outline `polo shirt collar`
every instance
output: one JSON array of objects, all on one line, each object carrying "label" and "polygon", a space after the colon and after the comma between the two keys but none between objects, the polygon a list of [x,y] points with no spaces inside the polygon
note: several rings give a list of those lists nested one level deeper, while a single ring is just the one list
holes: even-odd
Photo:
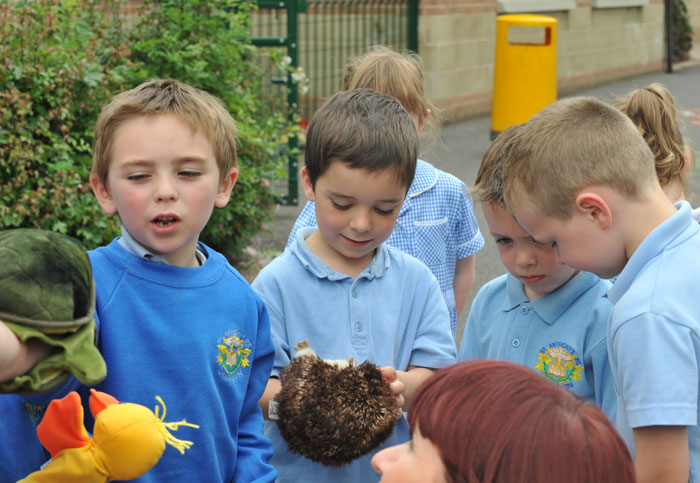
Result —
[{"label": "polo shirt collar", "polygon": [[408,199],[419,195],[430,189],[436,185],[438,176],[438,172],[436,168],[430,164],[422,160],[418,159],[417,162],[414,179],[408,191],[406,198]]},{"label": "polo shirt collar", "polygon": [[643,241],[630,258],[608,293],[608,297],[613,304],[617,303],[649,261],[653,259],[666,250],[671,243],[680,243],[686,239],[677,240],[680,235],[691,226],[694,230],[688,236],[694,235],[699,229],[697,223],[693,220],[690,204],[686,201],[678,201],[674,206],[678,209],[676,213],[653,230]]},{"label": "polo shirt collar", "polygon": [[590,272],[580,272],[566,283],[553,292],[531,301],[528,300],[524,292],[522,284],[518,279],[509,274],[507,278],[507,299],[504,303],[503,307],[504,311],[509,311],[523,303],[530,302],[532,309],[549,325],[553,325],[571,305],[575,299],[598,282],[598,277]]},{"label": "polo shirt collar", "polygon": [[121,235],[118,241],[120,245],[132,254],[140,258],[144,258],[157,263],[168,264],[167,260],[162,256],[153,254],[135,241],[124,225],[120,227]]},{"label": "polo shirt collar", "polygon": [[509,311],[528,301],[523,289],[522,283],[516,278],[509,273],[508,272],[506,282],[506,291],[507,295],[503,303],[502,309],[505,311]]},{"label": "polo shirt collar", "polygon": [[[121,237],[118,238],[118,243],[128,252],[137,257],[142,258],[157,263],[165,265],[169,265],[169,263],[165,257],[161,255],[157,255],[152,253],[137,242],[136,241],[124,225],[122,224],[120,229],[121,233]],[[204,264],[208,258],[208,254],[202,243],[198,242],[195,248],[195,256],[200,266]]]},{"label": "polo shirt collar", "polygon": [[[327,278],[332,281],[341,280],[352,277],[335,271],[330,268],[317,256],[311,252],[305,240],[318,229],[315,227],[307,227],[297,230],[295,243],[289,248],[292,252],[309,272],[319,278]],[[357,279],[365,278],[369,280],[383,276],[389,268],[390,264],[390,258],[387,245],[383,244],[377,248],[375,255],[365,269],[358,275]]]}]

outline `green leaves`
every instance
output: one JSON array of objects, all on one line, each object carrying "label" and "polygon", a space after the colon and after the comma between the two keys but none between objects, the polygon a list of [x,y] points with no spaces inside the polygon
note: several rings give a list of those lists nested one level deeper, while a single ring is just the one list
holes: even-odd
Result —
[{"label": "green leaves", "polygon": [[217,209],[202,235],[202,240],[235,260],[256,232],[269,220],[277,199],[269,181],[283,176],[287,157],[285,139],[297,135],[297,126],[291,126],[284,115],[260,95],[259,82],[261,75],[256,58],[269,55],[250,44],[250,13],[255,3],[243,0],[146,0],[142,13],[126,19],[120,12],[121,1],[19,0],[0,3],[0,201],[0,227],[39,227],[77,236],[89,249],[107,243],[118,233],[119,219],[103,214],[90,190],[89,181],[93,127],[102,106],[115,94],[153,77],[173,77],[214,94],[223,101],[240,127],[239,157],[241,173],[230,203],[225,209]]},{"label": "green leaves", "polygon": [[[123,87],[119,80],[112,77],[110,65],[100,62],[98,55],[114,37],[107,29],[119,25],[119,18],[107,19],[109,5],[75,2],[39,1],[4,2],[0,8],[0,119],[3,129],[0,139],[0,220],[2,227],[39,227],[75,235],[85,217],[77,221],[73,207],[80,205],[92,220],[104,216],[92,196],[87,197],[85,188],[90,165],[91,128],[102,105],[113,92]],[[92,239],[109,240],[116,232],[116,223],[112,222],[101,227]]]},{"label": "green leaves", "polygon": [[689,21],[689,15],[687,7],[684,0],[672,0],[672,56],[674,61],[679,61],[688,60],[690,57],[689,53],[692,48],[693,42],[693,29]]}]

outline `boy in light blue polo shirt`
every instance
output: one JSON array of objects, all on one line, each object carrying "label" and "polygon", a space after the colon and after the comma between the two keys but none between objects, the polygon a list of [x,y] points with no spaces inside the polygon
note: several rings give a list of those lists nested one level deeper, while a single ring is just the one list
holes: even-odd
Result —
[{"label": "boy in light blue polo shirt", "polygon": [[[456,177],[439,169],[418,158],[416,166],[416,173],[398,217],[394,230],[386,242],[390,246],[395,247],[423,261],[437,278],[450,313],[452,335],[456,337],[458,314],[456,298],[459,291],[455,287],[455,270],[462,260],[474,257],[476,252],[483,247],[484,241],[472,209],[472,200],[467,191],[467,186]],[[315,207],[313,202],[307,202],[292,228],[287,243],[287,249],[296,242],[297,231],[302,227],[316,227]],[[463,291],[467,296],[471,289],[471,284],[468,289]]]},{"label": "boy in light blue polo shirt", "polygon": [[[306,339],[320,358],[337,360],[352,357],[357,364],[367,360],[380,366],[400,405],[406,408],[414,389],[436,369],[455,363],[456,353],[450,329],[448,312],[437,281],[426,266],[416,259],[383,243],[391,232],[414,174],[418,142],[417,133],[410,116],[396,99],[375,91],[360,89],[339,92],[321,107],[310,123],[301,180],[307,198],[315,203],[318,227],[299,230],[294,244],[260,272],[253,284],[269,310],[276,357],[271,377],[261,403],[264,413],[268,413],[269,402],[280,390],[279,373],[291,361],[295,344]],[[370,463],[374,451],[343,467],[326,467],[290,452],[273,421],[265,421],[265,433],[273,441],[274,453],[271,463],[278,469],[278,482],[298,481],[301,475],[305,481],[362,482],[377,479]],[[402,416],[396,424],[394,432],[378,449],[407,441],[410,437],[407,423]]]},{"label": "boy in light blue polo shirt", "polygon": [[[457,319],[464,309],[473,285],[475,273],[475,255],[485,244],[473,211],[473,204],[466,185],[456,177],[435,167],[428,162],[418,159],[414,178],[403,203],[393,230],[386,243],[417,258],[427,265],[438,280],[450,314],[452,334],[456,341]],[[416,53],[400,53],[383,46],[375,46],[364,54],[349,61],[346,67],[343,89],[368,88],[394,96],[412,116],[419,134],[427,126],[439,127],[436,118],[437,109],[430,103],[426,94],[426,76],[421,58]],[[296,232],[300,227],[317,227],[314,202],[307,202],[291,230],[287,244],[288,249],[296,240]]]},{"label": "boy in light blue polo shirt", "polygon": [[700,481],[700,431],[697,425],[700,408],[698,402],[700,338],[700,226],[692,219],[690,205],[684,201],[672,204],[664,194],[655,172],[653,155],[644,139],[627,116],[595,98],[570,98],[553,103],[531,119],[517,134],[503,172],[505,200],[509,209],[535,239],[554,246],[561,262],[581,270],[589,270],[605,278],[620,274],[607,296],[614,305],[608,323],[608,345],[612,371],[618,396],[617,428],[636,457],[635,464],[638,482]]},{"label": "boy in light blue polo shirt", "polygon": [[606,323],[612,305],[604,296],[611,284],[588,272],[580,272],[557,261],[552,246],[539,244],[506,210],[503,195],[501,173],[513,140],[521,125],[516,125],[507,129],[496,138],[484,156],[471,195],[481,203],[489,229],[508,273],[488,282],[478,292],[471,307],[459,353],[459,360],[486,359],[507,360],[525,365],[600,407],[611,420],[615,418],[616,400],[606,348]]}]

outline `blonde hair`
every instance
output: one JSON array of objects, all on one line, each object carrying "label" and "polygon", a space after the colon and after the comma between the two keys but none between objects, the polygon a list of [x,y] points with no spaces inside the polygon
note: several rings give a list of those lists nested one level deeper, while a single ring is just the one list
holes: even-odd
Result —
[{"label": "blonde hair", "polygon": [[407,51],[402,53],[397,52],[385,46],[377,45],[364,54],[350,59],[346,67],[344,79],[344,90],[360,88],[372,89],[395,97],[409,113],[416,116],[419,122],[424,123],[436,132],[439,128],[438,110],[427,98],[425,90],[425,74],[422,59],[415,53]]},{"label": "blonde hair", "polygon": [[517,124],[509,127],[498,135],[489,147],[482,159],[476,178],[475,183],[469,191],[469,193],[475,201],[495,204],[505,207],[502,172],[512,146],[516,134],[522,126],[522,124]]},{"label": "blonde hair", "polygon": [[612,106],[592,97],[573,97],[554,102],[532,117],[516,134],[503,172],[504,196],[507,207],[511,210],[518,201],[515,194],[523,191],[544,215],[567,220],[573,211],[575,198],[582,188],[593,185],[604,185],[631,199],[636,199],[651,187],[658,184],[654,167],[653,155],[639,132],[628,117]]},{"label": "blonde hair", "polygon": [[107,184],[108,173],[112,146],[116,131],[122,124],[136,117],[163,114],[173,114],[188,125],[192,130],[202,132],[212,145],[222,181],[231,168],[238,167],[236,150],[237,132],[235,123],[227,109],[219,99],[205,92],[173,79],[153,79],[117,95],[102,109],[96,124],[91,175],[96,176],[103,184]]},{"label": "blonde hair", "polygon": [[656,173],[662,187],[673,181],[678,181],[684,198],[688,193],[685,172],[686,164],[684,143],[683,138],[676,120],[675,102],[673,96],[662,84],[654,83],[646,87],[634,90],[625,97],[615,101],[614,105],[630,117],[644,138],[654,155]]}]

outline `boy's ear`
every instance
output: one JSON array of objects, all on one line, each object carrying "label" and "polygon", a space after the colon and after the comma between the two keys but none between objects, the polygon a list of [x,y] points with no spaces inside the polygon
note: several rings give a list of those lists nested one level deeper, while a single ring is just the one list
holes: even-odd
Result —
[{"label": "boy's ear", "polygon": [[691,151],[689,147],[688,146],[684,146],[684,165],[682,170],[683,174],[688,175],[688,174],[691,170],[693,164],[692,161],[693,160]]},{"label": "boy's ear", "polygon": [[226,206],[230,199],[233,187],[235,186],[238,176],[239,172],[238,168],[231,168],[228,173],[219,184],[219,188],[216,196],[215,203],[215,207],[222,208]]},{"label": "boy's ear", "polygon": [[92,188],[92,190],[104,212],[108,214],[114,214],[117,210],[112,196],[107,186],[95,175],[90,175],[90,181]]},{"label": "boy's ear", "polygon": [[417,128],[419,134],[422,133],[423,129],[425,128],[426,120],[431,114],[431,109],[427,108],[425,117],[421,120],[420,120],[418,125]]},{"label": "boy's ear", "polygon": [[308,175],[307,169],[304,165],[300,170],[300,177],[303,189],[306,196],[309,201],[315,201],[315,197],[314,188]]},{"label": "boy's ear", "polygon": [[612,213],[610,207],[605,199],[600,194],[589,191],[585,191],[578,194],[575,201],[575,209],[581,214],[596,224],[602,229],[606,229],[610,227],[612,223]]}]

